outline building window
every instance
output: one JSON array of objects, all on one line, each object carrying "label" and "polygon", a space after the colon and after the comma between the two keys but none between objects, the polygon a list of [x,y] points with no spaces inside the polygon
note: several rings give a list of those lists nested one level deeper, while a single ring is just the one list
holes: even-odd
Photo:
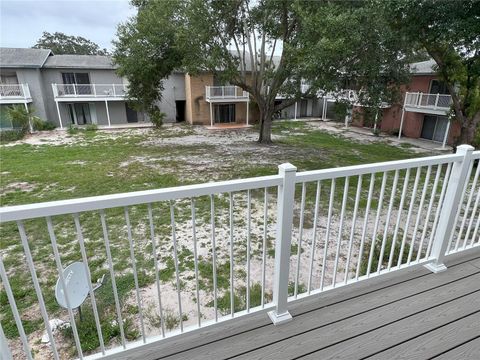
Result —
[{"label": "building window", "polygon": [[234,123],[235,121],[235,104],[220,104],[218,105],[214,105],[214,119],[215,123]]},{"label": "building window", "polygon": [[445,83],[439,80],[432,80],[430,84],[430,89],[429,93],[436,94],[449,94],[448,88],[447,87]]},{"label": "building window", "polygon": [[75,94],[75,93],[83,95],[88,95],[93,93],[90,84],[89,73],[62,73],[62,80],[65,85],[73,85],[71,86],[65,86],[65,93],[68,94]]}]

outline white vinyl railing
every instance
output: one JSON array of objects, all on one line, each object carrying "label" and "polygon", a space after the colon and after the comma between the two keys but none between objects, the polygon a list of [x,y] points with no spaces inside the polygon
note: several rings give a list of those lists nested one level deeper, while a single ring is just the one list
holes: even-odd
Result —
[{"label": "white vinyl railing", "polygon": [[[108,273],[110,280],[103,291],[110,296],[110,311],[119,327],[118,344],[106,338],[103,330],[105,311],[96,309],[101,298],[90,288],[90,304],[83,304],[92,312],[99,346],[87,358],[113,358],[121,351],[133,357],[140,347],[160,345],[162,339],[255,312],[270,310],[269,315],[275,325],[291,319],[288,303],[311,295],[409,267],[423,265],[435,272],[444,270],[444,256],[480,245],[480,151],[473,152],[473,147],[462,145],[455,154],[303,172],[297,172],[292,164],[281,164],[278,175],[180,187],[0,208],[0,221],[13,237],[18,236],[25,255],[25,269],[4,268],[9,249],[4,249],[0,259],[0,275],[27,359],[31,357],[32,338],[27,338],[23,324],[23,315],[17,304],[9,279],[18,271],[28,271],[50,343],[51,357],[59,359],[59,348],[66,346],[53,334],[49,320],[61,312],[50,313],[43,297],[54,290],[43,282],[49,271],[56,271],[61,285],[64,281],[62,269],[74,260],[82,261],[91,283],[94,274]],[[71,332],[78,358],[85,358],[84,344],[75,319],[76,310],[70,308],[62,315],[71,325]],[[136,308],[133,322],[138,334],[132,338],[127,336],[126,323],[132,323],[132,311],[126,309],[126,303]],[[53,251],[39,259],[37,255],[42,239],[47,239]],[[132,274],[132,289],[124,299],[125,278]],[[149,319],[150,304],[155,310],[158,321],[153,323]],[[173,326],[169,320],[173,311],[177,319]],[[165,279],[163,271],[171,272],[172,278]]]},{"label": "white vinyl railing", "polygon": [[0,99],[7,99],[5,100],[12,99],[31,99],[30,91],[28,85],[29,84],[0,84]]},{"label": "white vinyl railing", "polygon": [[85,97],[106,98],[125,97],[127,90],[127,86],[124,84],[52,84],[52,87],[55,98]]},{"label": "white vinyl railing", "polygon": [[245,91],[239,87],[235,86],[206,86],[206,100],[222,100],[226,99],[239,100],[249,100],[249,93]]},{"label": "white vinyl railing", "polygon": [[408,107],[438,110],[449,110],[452,103],[452,99],[451,95],[445,94],[433,94],[417,92],[407,92],[405,99],[405,106]]}]

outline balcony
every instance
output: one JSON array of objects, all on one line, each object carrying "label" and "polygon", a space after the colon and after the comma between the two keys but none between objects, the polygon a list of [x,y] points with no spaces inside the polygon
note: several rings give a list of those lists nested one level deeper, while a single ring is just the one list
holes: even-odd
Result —
[{"label": "balcony", "polygon": [[[32,359],[31,348],[41,341],[41,332],[27,333],[32,317],[41,320],[45,328],[42,350],[49,351],[45,358],[126,359],[292,359],[296,358],[327,359],[395,359],[401,356],[420,359],[478,359],[480,311],[480,152],[462,144],[454,154],[300,172],[290,164],[281,164],[277,175],[0,208],[0,221],[5,241],[16,246],[4,246],[0,260],[2,306],[10,307],[12,316],[0,322],[0,355],[9,360],[13,346],[19,358]],[[78,292],[66,286],[78,279],[63,267],[76,260],[82,281],[84,321],[79,319]],[[60,309],[52,304],[53,283],[45,280],[53,273],[65,302]],[[18,270],[7,260],[14,255],[26,261]],[[39,306],[27,307],[16,299],[27,295]],[[53,318],[67,324],[61,333],[52,330]],[[92,283],[106,275],[108,280],[97,293]],[[14,291],[20,279],[29,290]],[[10,340],[4,336],[7,320]],[[81,326],[88,316],[90,327]],[[466,350],[477,356],[462,356]]]},{"label": "balcony", "polygon": [[239,87],[235,86],[206,86],[205,93],[205,98],[207,102],[217,102],[221,103],[236,102],[249,102],[249,93],[245,91]]},{"label": "balcony", "polygon": [[417,92],[406,92],[404,106],[405,111],[424,113],[440,115],[447,115],[449,112],[452,104],[452,100],[451,95],[443,94],[433,94]]},{"label": "balcony", "polygon": [[73,101],[97,101],[101,100],[114,101],[121,101],[125,100],[127,90],[127,86],[124,84],[52,84],[53,93],[56,101],[72,102]]},{"label": "balcony", "polygon": [[23,103],[27,103],[32,102],[32,100],[28,84],[0,84],[0,104],[8,104]]}]

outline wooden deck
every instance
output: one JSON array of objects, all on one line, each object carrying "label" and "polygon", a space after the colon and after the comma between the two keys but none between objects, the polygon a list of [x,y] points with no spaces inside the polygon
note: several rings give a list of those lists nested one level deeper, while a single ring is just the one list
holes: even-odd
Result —
[{"label": "wooden deck", "polygon": [[294,317],[293,321],[280,326],[272,325],[266,313],[257,313],[183,336],[167,342],[153,354],[138,352],[132,358],[181,359],[397,359],[480,359],[480,253],[479,249],[447,262],[448,270],[438,274],[434,274],[421,267],[394,274],[388,278],[380,278],[331,291],[312,299],[305,299],[291,304],[291,312]]}]

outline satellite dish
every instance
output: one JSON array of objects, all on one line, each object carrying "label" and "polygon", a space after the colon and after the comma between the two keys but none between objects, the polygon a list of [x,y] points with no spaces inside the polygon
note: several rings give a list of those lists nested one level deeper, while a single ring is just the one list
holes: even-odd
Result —
[{"label": "satellite dish", "polygon": [[[84,262],[75,262],[66,267],[63,272],[65,282],[66,292],[72,309],[80,307],[89,294],[89,282],[85,268]],[[65,296],[61,282],[59,277],[57,281],[55,289],[55,296],[58,303],[62,308],[68,308],[66,301]],[[104,275],[93,289],[94,291],[102,285],[105,275]]]}]

